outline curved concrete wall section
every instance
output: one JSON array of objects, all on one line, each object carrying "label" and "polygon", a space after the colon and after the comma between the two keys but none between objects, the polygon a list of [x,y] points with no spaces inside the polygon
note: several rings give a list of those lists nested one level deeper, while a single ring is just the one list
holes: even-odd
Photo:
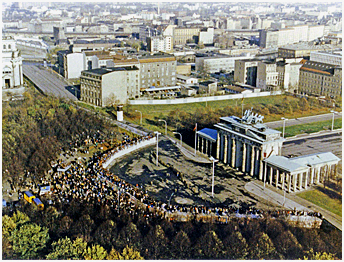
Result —
[{"label": "curved concrete wall section", "polygon": [[261,92],[257,93],[241,94],[226,95],[218,96],[203,97],[193,98],[186,98],[163,100],[130,100],[127,102],[131,105],[149,105],[153,104],[157,105],[174,104],[195,103],[202,102],[217,101],[235,99],[243,98],[260,97],[268,96],[273,95],[280,95],[283,93],[280,91],[276,91],[272,92]]},{"label": "curved concrete wall section", "polygon": [[156,143],[156,137],[150,138],[152,139],[142,141],[134,145],[130,146],[127,147],[117,152],[113,155],[107,160],[103,163],[103,167],[105,168],[109,168],[114,164],[113,161],[118,158],[123,156],[134,151],[150,145],[152,145]]}]

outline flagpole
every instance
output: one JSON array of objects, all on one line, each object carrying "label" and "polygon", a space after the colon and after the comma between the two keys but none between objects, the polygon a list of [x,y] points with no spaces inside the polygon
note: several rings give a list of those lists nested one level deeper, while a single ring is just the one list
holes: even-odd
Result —
[{"label": "flagpole", "polygon": [[195,155],[196,157],[196,152],[197,138],[197,124],[196,122],[195,136]]}]

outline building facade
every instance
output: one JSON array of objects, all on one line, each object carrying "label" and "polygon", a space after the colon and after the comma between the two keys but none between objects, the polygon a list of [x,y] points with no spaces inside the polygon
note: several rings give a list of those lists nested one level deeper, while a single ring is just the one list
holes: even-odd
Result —
[{"label": "building facade", "polygon": [[196,56],[195,61],[195,68],[196,72],[201,72],[203,71],[207,73],[226,72],[231,72],[235,71],[235,61],[238,60],[247,58],[247,56],[231,56],[223,54],[215,54],[217,55],[205,56]]},{"label": "building facade", "polygon": [[277,87],[278,85],[278,76],[277,67],[275,62],[271,62],[262,61],[258,62],[257,73],[257,79],[256,86],[262,89],[263,90],[267,90],[267,87],[270,86]]},{"label": "building facade", "polygon": [[198,36],[200,31],[200,28],[189,28],[175,27],[173,31],[173,46],[180,45],[184,45],[189,41],[193,41],[194,36]]},{"label": "building facade", "polygon": [[258,63],[262,60],[254,59],[244,59],[240,60],[236,60],[235,63],[234,77],[234,81],[237,82],[250,85],[256,87],[257,73]]},{"label": "building facade", "polygon": [[149,55],[148,56],[144,56],[138,58],[140,66],[140,83],[141,89],[145,89],[149,88],[153,86],[157,87],[168,86],[176,86],[176,66],[177,62],[175,57],[171,55]]},{"label": "building facade", "polygon": [[342,51],[336,52],[323,52],[320,51],[316,52],[310,52],[310,60],[313,61],[318,62],[335,65],[342,66]]},{"label": "building facade", "polygon": [[171,52],[173,49],[172,37],[170,36],[157,36],[155,37],[147,37],[147,45],[148,51],[153,52],[151,53],[162,52]]},{"label": "building facade", "polygon": [[82,71],[80,79],[80,93],[81,101],[97,106],[103,107],[118,103],[125,104],[129,98],[138,98],[140,93],[139,70],[136,66],[131,67],[125,67],[101,68]]},{"label": "building facade", "polygon": [[[263,181],[263,172],[264,168],[263,163],[264,159],[274,155],[281,155],[282,144],[284,140],[281,136],[281,132],[266,127],[262,122],[263,116],[254,115],[250,110],[246,110],[245,115],[241,118],[233,116],[220,118],[220,123],[214,125],[216,131],[208,132],[204,132],[201,130],[197,132],[198,140],[198,150],[203,153],[214,154],[216,159],[233,168],[248,174],[253,177],[256,177]],[[215,141],[216,142],[215,149],[216,147],[215,153],[213,150]]]},{"label": "building facade", "polygon": [[333,98],[342,96],[342,69],[341,67],[323,63],[311,61],[303,61],[303,65],[300,69],[299,90],[300,93],[303,94],[319,96],[327,96]]},{"label": "building facade", "polygon": [[22,63],[22,59],[17,48],[16,49],[16,44],[15,40],[11,37],[3,37],[2,40],[2,87],[3,93],[8,91],[16,92],[17,90],[19,93],[22,88],[23,90],[23,78]]}]

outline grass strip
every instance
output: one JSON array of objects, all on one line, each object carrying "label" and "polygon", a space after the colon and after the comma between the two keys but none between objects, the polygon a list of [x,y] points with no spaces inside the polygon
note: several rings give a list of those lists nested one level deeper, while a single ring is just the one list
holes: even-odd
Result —
[{"label": "grass strip", "polygon": [[[302,124],[298,125],[290,126],[285,127],[285,137],[291,137],[299,134],[308,133],[313,133],[325,130],[331,130],[332,122],[332,120],[328,120],[324,121],[316,122],[306,124]],[[340,118],[334,120],[334,129],[337,129],[342,128],[342,119]],[[276,128],[276,130],[281,131],[282,131],[282,127],[280,128]]]},{"label": "grass strip", "polygon": [[296,195],[320,207],[340,216],[342,216],[342,204],[340,199],[332,198],[326,194],[318,190],[319,189],[315,189],[313,190],[305,191],[298,194]]}]

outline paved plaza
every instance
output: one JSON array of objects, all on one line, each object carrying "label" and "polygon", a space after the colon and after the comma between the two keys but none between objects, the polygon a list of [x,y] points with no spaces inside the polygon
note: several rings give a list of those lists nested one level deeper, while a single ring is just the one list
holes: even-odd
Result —
[{"label": "paved plaza", "polygon": [[299,156],[317,153],[324,152],[331,152],[342,160],[342,134],[341,130],[338,131],[332,131],[334,132],[329,131],[312,134],[301,135],[296,137],[289,138],[283,143],[282,152],[282,156]]},{"label": "paved plaza", "polygon": [[[118,159],[110,171],[121,178],[132,184],[138,184],[144,188],[148,193],[159,201],[172,204],[185,205],[230,206],[231,205],[245,207],[255,207],[259,209],[274,209],[279,206],[249,193],[245,188],[245,184],[252,178],[219,163],[216,164],[214,182],[214,198],[211,197],[212,164],[208,164],[196,163],[186,159],[173,142],[168,139],[164,138],[159,141],[159,157],[160,161],[159,166],[156,166],[156,150],[155,146],[148,147],[125,157]],[[160,163],[171,166],[166,167]]]}]

